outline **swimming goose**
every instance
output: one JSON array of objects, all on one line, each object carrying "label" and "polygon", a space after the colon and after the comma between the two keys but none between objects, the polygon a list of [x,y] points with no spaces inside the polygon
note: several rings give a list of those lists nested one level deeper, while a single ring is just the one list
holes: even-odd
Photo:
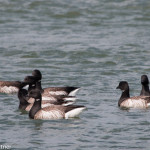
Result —
[{"label": "swimming goose", "polygon": [[41,83],[42,75],[40,71],[38,70],[33,70],[32,74],[33,78],[34,76],[36,81],[37,82],[36,87],[43,92],[42,95],[42,96],[46,96],[47,97],[49,95],[62,95],[75,96],[77,92],[78,92],[80,88],[78,87],[69,87],[71,86],[63,87],[50,87],[42,89]]},{"label": "swimming goose", "polygon": [[24,86],[24,83],[19,81],[0,81],[0,93],[4,93],[9,94],[17,93],[19,89],[20,88]]},{"label": "swimming goose", "polygon": [[[29,103],[28,100],[29,99],[27,90],[23,89],[20,89],[18,93],[18,97],[20,102],[19,105],[19,109],[26,110],[26,111],[30,111],[31,107],[32,109],[33,103]],[[65,106],[70,105],[74,103],[74,101],[65,101],[62,99],[57,99],[57,101],[52,101],[46,100],[48,101],[44,100],[46,101],[42,101],[42,106],[41,106],[42,108],[53,105],[61,105]]]},{"label": "swimming goose", "polygon": [[[24,82],[27,82],[29,84],[28,93],[33,90],[40,90],[40,92],[42,92],[42,101],[47,101],[45,102],[53,103],[57,104],[58,102],[58,101],[62,100],[65,106],[66,105],[67,105],[75,103],[76,99],[76,97],[74,96],[58,95],[52,95],[48,94],[48,95],[45,94],[41,91],[44,91],[40,89],[37,87],[36,89],[36,84],[38,83],[35,83],[35,78],[31,76],[26,76],[24,80]],[[27,97],[29,98],[24,98],[30,103],[34,103],[35,100],[34,99],[30,97],[31,98]],[[20,95],[23,97],[24,97],[24,95]]]},{"label": "swimming goose", "polygon": [[[33,104],[32,104],[27,101],[28,99],[28,93],[26,89],[20,89],[18,93],[19,103],[19,109],[23,110],[30,111],[31,107],[32,109]],[[42,108],[48,106],[52,105],[52,104],[44,102],[42,102]]]},{"label": "swimming goose", "polygon": [[40,92],[34,91],[32,93],[32,90],[29,94],[29,96],[33,97],[35,100],[35,101],[30,111],[29,112],[29,117],[32,119],[47,119],[45,120],[52,119],[66,119],[76,117],[85,109],[87,108],[85,106],[75,105],[64,106],[60,105],[54,105],[47,107],[41,108],[41,103],[42,97]]},{"label": "swimming goose", "polygon": [[140,95],[143,96],[150,96],[149,84],[149,80],[147,76],[148,75],[142,75],[141,78],[142,89]]},{"label": "swimming goose", "polygon": [[[28,96],[28,92],[27,90],[22,88],[23,89],[20,89],[18,93],[19,103],[19,109],[26,110],[26,111],[30,111],[31,107],[32,109],[33,103],[29,103],[28,100],[31,98]],[[57,101],[51,101],[47,100],[46,102],[46,100],[41,102],[42,105],[41,106],[42,108],[53,105],[62,105],[64,106],[71,105],[75,102],[73,101],[66,101],[62,99],[57,99]],[[29,91],[32,92],[39,92],[41,91],[34,90]]]},{"label": "swimming goose", "polygon": [[25,85],[29,85],[29,86],[32,90],[33,87],[31,86],[35,85],[36,82],[35,77],[31,76],[30,77],[30,78],[27,76],[25,77],[23,82],[21,81],[0,81],[0,93],[5,93],[10,94],[17,93],[18,92],[20,88],[24,87]]},{"label": "swimming goose", "polygon": [[129,108],[146,108],[150,106],[150,97],[146,96],[138,96],[130,97],[129,90],[129,86],[127,82],[125,81],[121,81],[118,86],[117,89],[123,90],[122,91],[122,93],[120,98],[118,102],[118,106],[120,107]]}]

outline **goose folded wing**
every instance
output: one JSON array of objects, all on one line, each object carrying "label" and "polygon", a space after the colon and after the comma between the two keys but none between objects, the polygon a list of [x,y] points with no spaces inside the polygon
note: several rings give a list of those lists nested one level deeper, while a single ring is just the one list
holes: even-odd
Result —
[{"label": "goose folded wing", "polygon": [[8,93],[9,94],[13,93],[17,93],[22,84],[20,83],[22,82],[16,81],[0,81],[0,93]]},{"label": "goose folded wing", "polygon": [[55,106],[51,106],[43,108],[40,110],[35,114],[34,119],[60,119],[64,118],[65,115],[63,110],[61,106],[59,106],[53,105]]}]

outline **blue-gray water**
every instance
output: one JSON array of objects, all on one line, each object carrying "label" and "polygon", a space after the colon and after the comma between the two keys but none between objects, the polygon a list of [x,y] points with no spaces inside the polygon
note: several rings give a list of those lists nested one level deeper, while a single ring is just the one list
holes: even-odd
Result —
[{"label": "blue-gray water", "polygon": [[150,109],[144,110],[134,110],[126,111],[118,108],[117,103],[121,93],[116,88],[120,80],[128,80],[130,87],[130,96],[139,95],[141,89],[140,78],[142,74],[147,74],[150,78],[150,1],[146,0],[116,0],[112,1],[106,0],[77,0],[75,1],[65,0],[45,1],[25,0],[0,0],[0,80],[22,80],[27,75],[31,74],[33,69],[39,69],[43,74],[43,78],[42,83],[43,87],[56,86],[80,86],[81,89],[77,96],[78,98],[77,104],[85,105],[88,109],[81,114],[79,118],[66,120],[44,121],[30,120],[27,113],[23,113],[18,110],[18,99],[16,95],[12,95],[0,94],[0,145],[7,145],[16,150],[25,149],[39,150],[43,149],[54,150],[85,150],[89,149],[100,150],[110,150],[108,149],[121,150],[132,149],[139,150],[143,149],[148,150],[150,147]]}]

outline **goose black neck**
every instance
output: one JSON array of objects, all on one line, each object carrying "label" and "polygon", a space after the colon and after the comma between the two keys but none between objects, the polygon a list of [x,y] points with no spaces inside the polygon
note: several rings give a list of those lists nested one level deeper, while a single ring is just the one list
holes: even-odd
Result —
[{"label": "goose black neck", "polygon": [[19,109],[24,109],[25,111],[25,108],[29,105],[28,100],[27,94],[27,90],[23,89],[21,89],[18,91],[19,105]]},{"label": "goose black neck", "polygon": [[118,105],[119,107],[121,103],[126,99],[130,97],[129,90],[129,88],[127,89],[124,91],[123,91],[118,103]]},{"label": "goose black neck", "polygon": [[29,117],[32,119],[34,119],[35,114],[41,109],[41,97],[37,99],[35,99],[35,101],[29,113]]},{"label": "goose black neck", "polygon": [[41,91],[42,94],[43,91],[41,84],[41,81],[37,81],[36,84],[36,89],[40,91]]},{"label": "goose black neck", "polygon": [[140,95],[143,96],[150,96],[149,85],[142,85],[142,89]]}]

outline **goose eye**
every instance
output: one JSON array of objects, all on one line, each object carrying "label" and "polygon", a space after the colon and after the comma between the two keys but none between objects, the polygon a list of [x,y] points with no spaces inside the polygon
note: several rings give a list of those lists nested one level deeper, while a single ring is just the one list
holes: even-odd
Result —
[{"label": "goose eye", "polygon": [[30,92],[30,94],[33,94],[33,92]]}]

